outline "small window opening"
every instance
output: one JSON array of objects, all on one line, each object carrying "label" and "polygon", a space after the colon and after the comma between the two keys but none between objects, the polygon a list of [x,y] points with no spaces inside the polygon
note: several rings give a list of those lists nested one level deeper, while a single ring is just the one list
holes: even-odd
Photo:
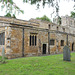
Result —
[{"label": "small window opening", "polygon": [[51,28],[49,23],[48,28],[50,29]]},{"label": "small window opening", "polygon": [[64,40],[61,40],[61,46],[64,46]]},{"label": "small window opening", "polygon": [[54,45],[55,41],[56,40],[52,39],[50,41],[50,45]]}]

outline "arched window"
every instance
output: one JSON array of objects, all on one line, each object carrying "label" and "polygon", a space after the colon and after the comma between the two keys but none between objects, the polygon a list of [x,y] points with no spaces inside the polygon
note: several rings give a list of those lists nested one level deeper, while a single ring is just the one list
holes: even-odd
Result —
[{"label": "arched window", "polygon": [[30,47],[31,45],[31,34],[30,36]]},{"label": "arched window", "polygon": [[37,43],[37,36],[35,36],[35,47]]},{"label": "arched window", "polygon": [[37,44],[37,34],[35,33],[36,34],[32,33],[30,35],[30,46],[36,46]]}]

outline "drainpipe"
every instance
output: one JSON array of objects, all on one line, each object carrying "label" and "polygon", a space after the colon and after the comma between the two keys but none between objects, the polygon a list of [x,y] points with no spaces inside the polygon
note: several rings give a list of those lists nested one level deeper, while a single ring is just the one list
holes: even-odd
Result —
[{"label": "drainpipe", "polygon": [[24,29],[23,27],[22,38],[22,57],[24,57]]},{"label": "drainpipe", "polygon": [[66,43],[68,47],[68,33],[67,35],[67,40]]},{"label": "drainpipe", "polygon": [[50,31],[48,29],[48,52],[50,55]]},{"label": "drainpipe", "polygon": [[48,52],[50,55],[50,23],[48,26]]}]

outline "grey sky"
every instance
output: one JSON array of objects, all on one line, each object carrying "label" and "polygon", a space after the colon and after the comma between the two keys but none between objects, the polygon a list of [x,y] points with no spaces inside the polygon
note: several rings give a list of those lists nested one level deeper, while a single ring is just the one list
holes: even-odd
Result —
[{"label": "grey sky", "polygon": [[[51,16],[50,14],[53,12],[53,8],[49,8],[47,4],[46,6],[43,10],[43,8],[41,5],[39,10],[35,10],[37,9],[36,6],[37,5],[31,5],[26,3],[22,3],[22,1],[20,0],[14,0],[17,5],[23,10],[24,10],[24,14],[21,14],[17,15],[18,20],[19,19],[28,20],[31,18],[42,17],[44,15],[45,15],[52,19],[55,15],[55,13],[52,18]],[[70,13],[73,9],[74,3],[73,1],[67,2],[63,0],[59,3],[60,8],[59,15],[61,16],[70,15]],[[4,10],[0,12],[0,16],[4,16],[5,13]]]}]

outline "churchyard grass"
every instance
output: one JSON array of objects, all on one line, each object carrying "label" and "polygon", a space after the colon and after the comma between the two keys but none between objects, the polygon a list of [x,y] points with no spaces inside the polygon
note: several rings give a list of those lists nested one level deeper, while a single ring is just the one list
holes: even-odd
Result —
[{"label": "churchyard grass", "polygon": [[[1,62],[2,58],[0,55],[0,60]],[[7,59],[5,56],[5,61]]]},{"label": "churchyard grass", "polygon": [[0,61],[2,59],[1,55],[0,57]]},{"label": "churchyard grass", "polygon": [[75,53],[71,53],[71,61],[67,62],[69,61],[63,61],[63,55],[62,54],[54,55],[45,56],[31,57],[27,57],[15,59],[11,59],[11,60],[6,59],[6,63],[4,64],[0,64],[0,75],[74,75],[75,73]]}]

